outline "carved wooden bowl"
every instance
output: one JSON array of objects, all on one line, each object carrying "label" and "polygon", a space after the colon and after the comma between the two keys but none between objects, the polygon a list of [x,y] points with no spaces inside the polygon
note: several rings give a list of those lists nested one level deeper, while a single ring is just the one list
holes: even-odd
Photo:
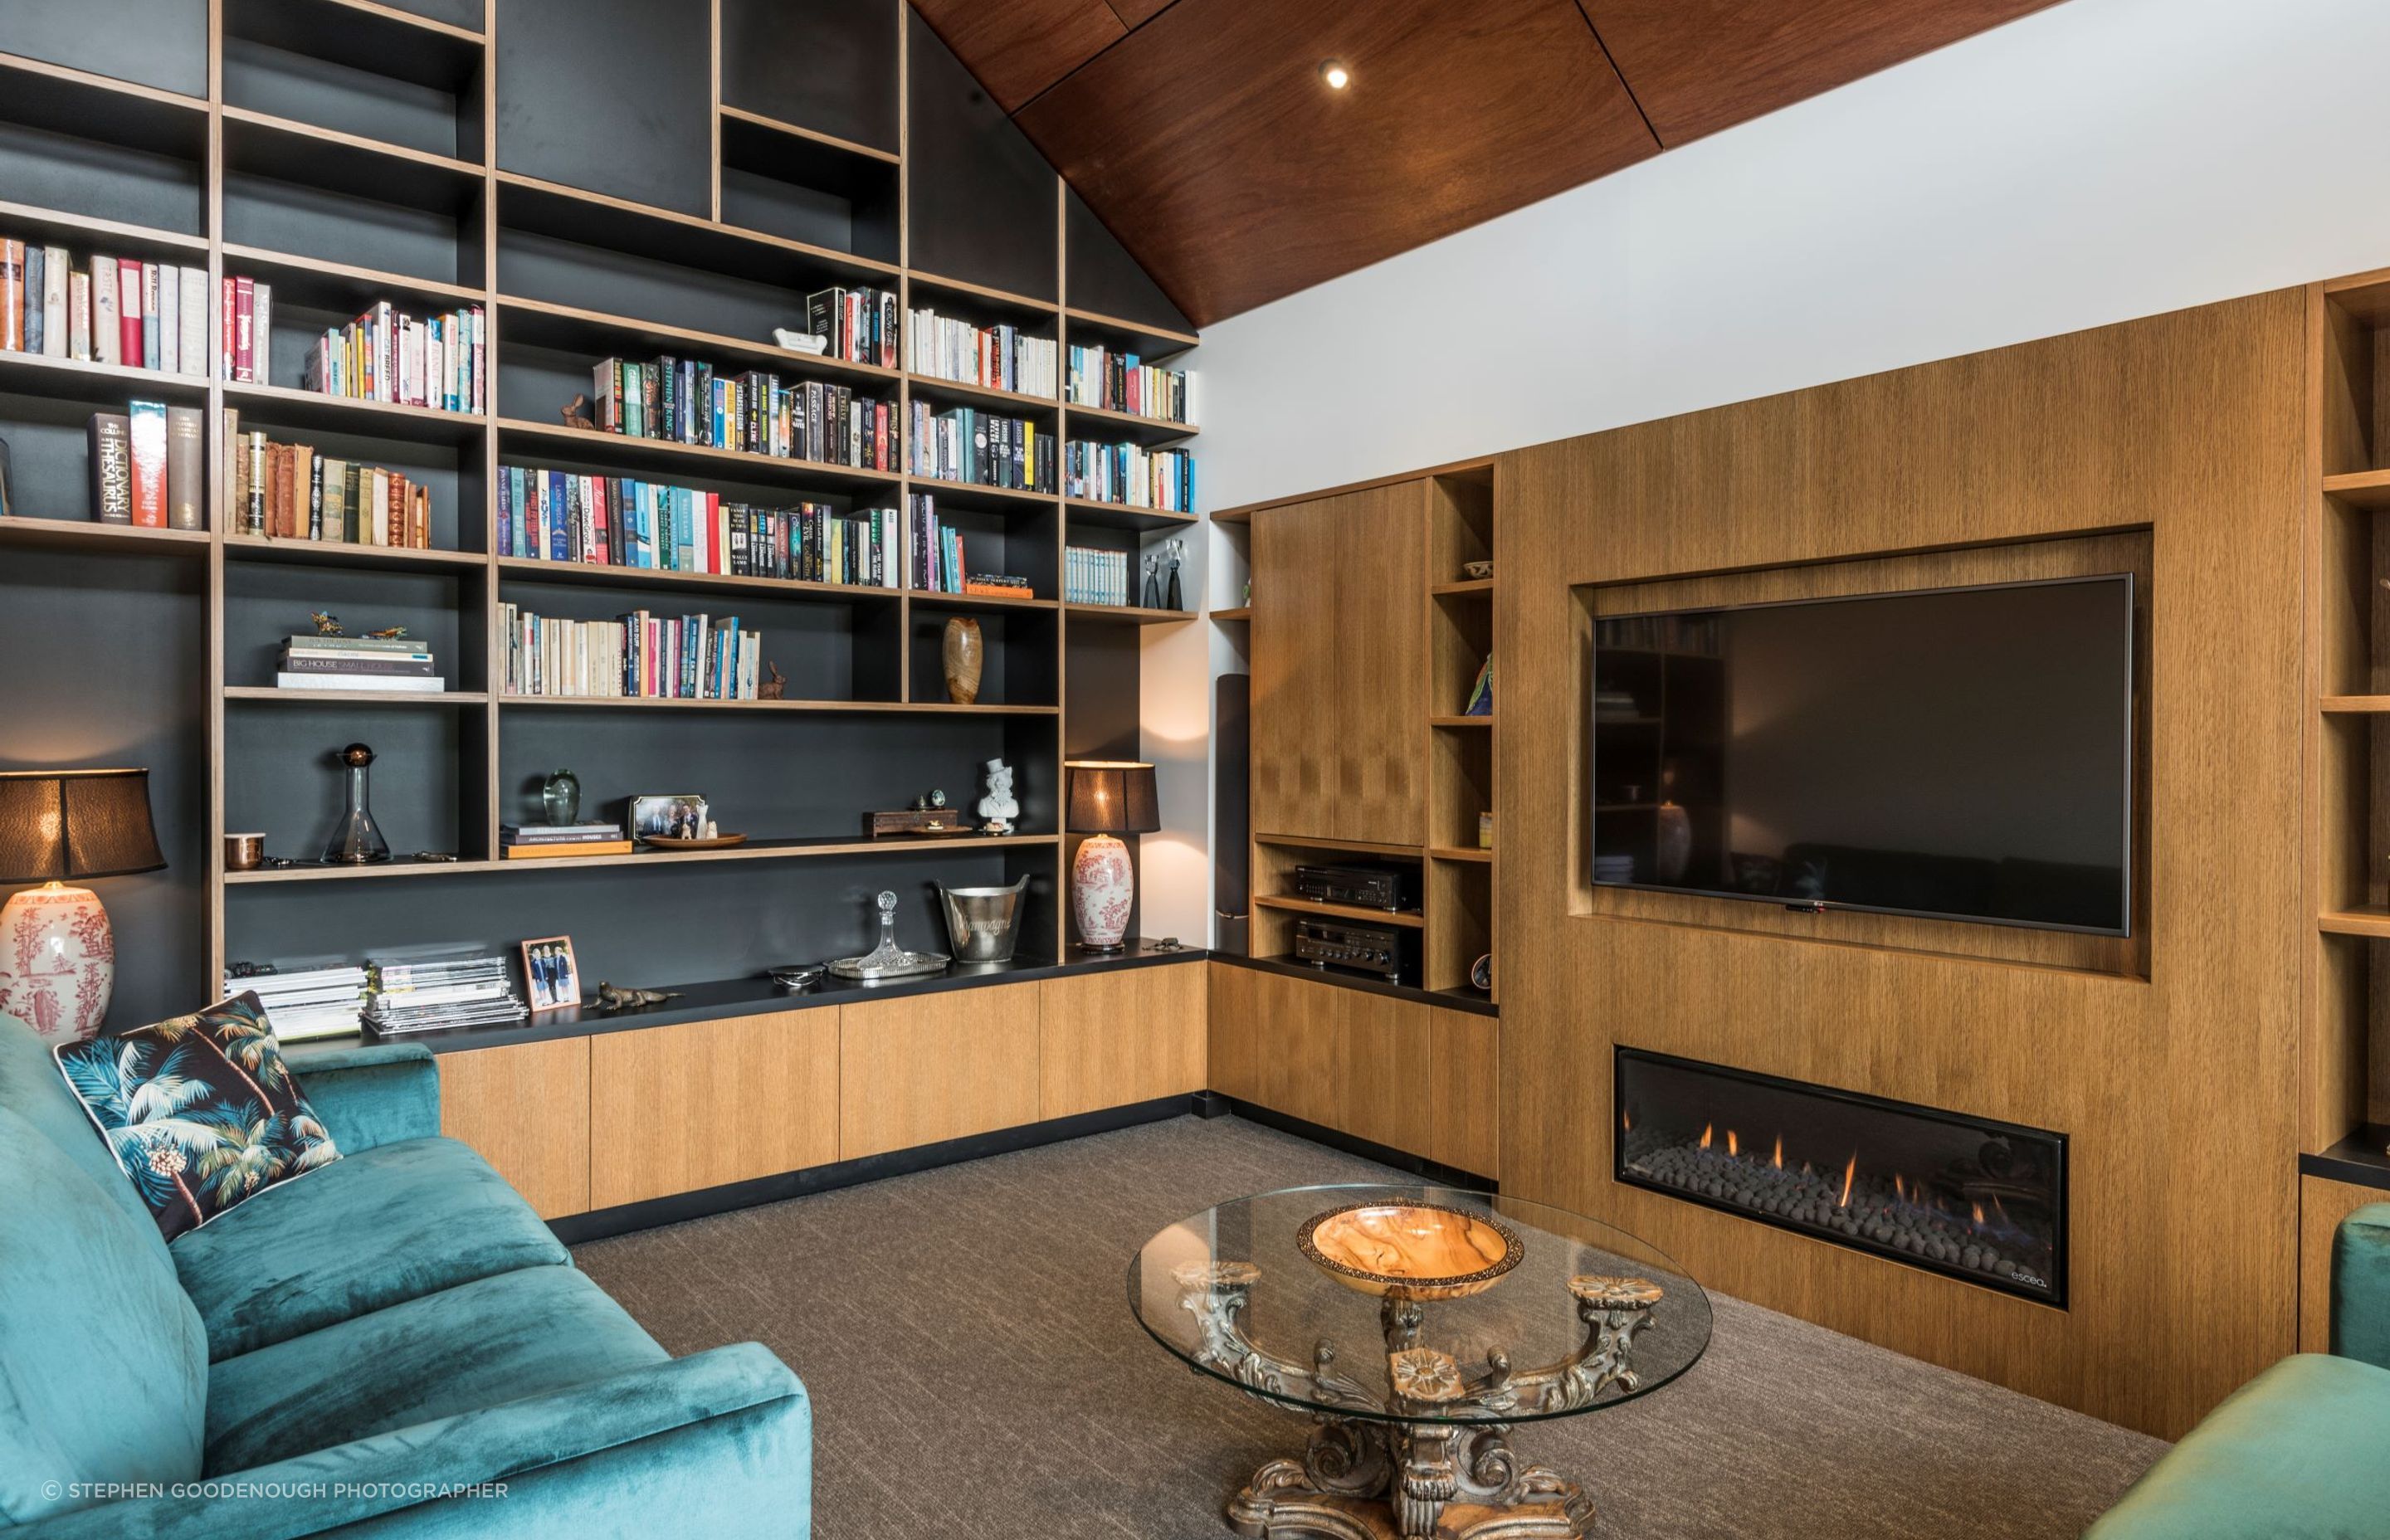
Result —
[{"label": "carved wooden bowl", "polygon": [[1436,1204],[1380,1202],[1351,1205],[1324,1213],[1305,1222],[1296,1237],[1296,1245],[1306,1259],[1345,1286],[1365,1293],[1423,1301],[1455,1300],[1489,1290],[1520,1263],[1524,1250],[1517,1234],[1491,1216]]}]

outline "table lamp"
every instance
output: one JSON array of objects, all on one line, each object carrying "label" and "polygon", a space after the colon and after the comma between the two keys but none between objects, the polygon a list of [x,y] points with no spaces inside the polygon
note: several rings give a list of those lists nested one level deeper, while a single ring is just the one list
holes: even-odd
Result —
[{"label": "table lamp", "polygon": [[113,942],[108,917],[96,893],[65,881],[160,870],[167,865],[156,841],[150,815],[146,768],[0,773],[0,883],[40,882],[13,895],[0,910],[0,1011],[25,1020],[45,1042],[70,1041],[93,1036],[103,1022],[113,986]]},{"label": "table lamp", "polygon": [[1141,763],[1084,761],[1068,763],[1067,830],[1089,835],[1080,845],[1073,868],[1073,912],[1084,951],[1109,952],[1121,950],[1135,899],[1135,875],[1127,847],[1118,834],[1150,832],[1161,828],[1153,765]]}]

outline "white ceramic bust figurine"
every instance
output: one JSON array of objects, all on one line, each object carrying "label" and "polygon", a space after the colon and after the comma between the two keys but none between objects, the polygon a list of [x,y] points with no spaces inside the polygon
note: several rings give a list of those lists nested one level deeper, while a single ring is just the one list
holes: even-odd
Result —
[{"label": "white ceramic bust figurine", "polygon": [[988,793],[977,803],[977,811],[984,822],[984,831],[991,834],[1008,834],[1012,832],[1013,822],[1020,815],[1020,806],[1012,792],[1014,771],[999,758],[985,762],[983,769],[988,784]]}]

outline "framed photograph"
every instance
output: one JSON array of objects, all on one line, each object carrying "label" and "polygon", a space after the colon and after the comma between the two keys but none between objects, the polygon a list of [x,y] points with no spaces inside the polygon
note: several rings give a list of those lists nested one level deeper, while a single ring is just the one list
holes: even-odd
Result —
[{"label": "framed photograph", "polygon": [[630,802],[630,832],[634,839],[667,838],[694,839],[702,835],[708,815],[708,802],[703,796],[692,794],[657,794],[635,796]]},{"label": "framed photograph", "polygon": [[523,942],[521,946],[530,1009],[534,1013],[578,1006],[581,1002],[581,991],[571,937],[560,936]]}]

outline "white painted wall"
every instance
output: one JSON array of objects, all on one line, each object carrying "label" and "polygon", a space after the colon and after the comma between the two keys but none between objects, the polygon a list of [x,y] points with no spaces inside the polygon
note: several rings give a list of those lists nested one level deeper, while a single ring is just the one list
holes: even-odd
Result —
[{"label": "white painted wall", "polygon": [[[2062,5],[1212,327],[1189,364],[1201,373],[1201,497],[1215,508],[1677,414],[2390,263],[2390,102],[2370,68],[2390,55],[2390,4],[2383,0],[2066,0]],[[1149,703],[1201,692],[1192,635],[1149,649],[1144,684]],[[1209,813],[1184,776],[1164,789],[1172,841],[1200,847]],[[1162,871],[1148,865],[1147,915],[1201,915],[1209,895],[1161,892]],[[1202,667],[1227,666],[1216,636]]]}]

